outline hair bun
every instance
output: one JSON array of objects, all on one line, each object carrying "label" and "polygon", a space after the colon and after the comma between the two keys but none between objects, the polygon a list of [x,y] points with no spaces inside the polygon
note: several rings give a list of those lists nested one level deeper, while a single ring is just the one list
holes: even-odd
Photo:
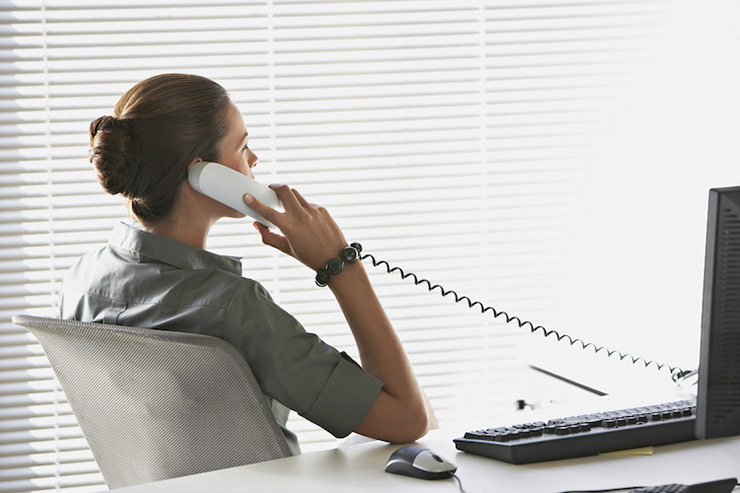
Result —
[{"label": "hair bun", "polygon": [[117,102],[111,116],[103,116],[92,122],[89,127],[90,147],[90,161],[95,165],[101,185],[108,193],[126,196],[126,205],[134,217],[144,224],[154,224],[166,218],[173,210],[179,193],[187,179],[187,167],[196,157],[208,161],[219,161],[220,142],[231,130],[230,98],[222,86],[204,77],[185,74],[160,74],[140,82],[128,90]]},{"label": "hair bun", "polygon": [[126,119],[119,119],[112,116],[101,116],[92,122],[89,129],[90,141],[90,161],[96,168],[99,181],[105,190],[112,195],[121,194],[130,199],[136,198],[137,194],[135,179],[137,175],[131,152],[132,140],[130,122]]}]

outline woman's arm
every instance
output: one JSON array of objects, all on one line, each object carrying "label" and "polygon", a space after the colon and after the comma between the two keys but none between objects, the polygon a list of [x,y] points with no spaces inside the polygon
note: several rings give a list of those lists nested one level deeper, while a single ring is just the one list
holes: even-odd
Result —
[{"label": "woman's arm", "polygon": [[[417,381],[401,343],[377,297],[361,262],[347,264],[341,273],[332,277],[329,285],[339,304],[355,339],[364,370],[382,381],[384,386],[368,413],[355,431],[366,436],[391,442],[411,442],[423,436],[431,425],[436,425],[436,419]],[[285,213],[280,213],[249,196],[245,197],[246,204],[281,229],[284,236],[274,233],[259,223],[255,223],[264,243],[294,257],[314,270],[324,267],[331,258],[337,257],[347,243],[340,229],[325,208],[307,202],[297,191],[285,186],[272,185],[285,209]]]},{"label": "woman's arm", "polygon": [[332,278],[329,285],[337,300],[351,329],[358,348],[363,369],[383,382],[384,387],[369,412],[355,431],[360,434],[393,442],[412,442],[427,433],[429,421],[423,395],[401,343],[374,291],[362,264],[355,262],[346,265],[342,273]]}]

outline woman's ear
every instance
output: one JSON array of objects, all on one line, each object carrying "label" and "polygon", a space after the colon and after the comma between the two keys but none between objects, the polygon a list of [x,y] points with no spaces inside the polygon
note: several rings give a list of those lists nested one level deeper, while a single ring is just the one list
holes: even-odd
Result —
[{"label": "woman's ear", "polygon": [[197,163],[203,161],[203,159],[199,157],[196,157],[190,162],[187,168],[188,173],[189,173],[193,166]]}]

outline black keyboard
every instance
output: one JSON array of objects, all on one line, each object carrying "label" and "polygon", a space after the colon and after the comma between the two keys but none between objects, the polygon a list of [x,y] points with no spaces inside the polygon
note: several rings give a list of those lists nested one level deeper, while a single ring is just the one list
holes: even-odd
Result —
[{"label": "black keyboard", "polygon": [[689,485],[679,484],[671,484],[633,489],[628,493],[731,493],[737,484],[736,478],[725,479]]},{"label": "black keyboard", "polygon": [[550,420],[546,423],[542,421],[478,430],[465,433],[464,437],[455,439],[456,449],[500,460],[515,464],[521,464],[592,455],[607,452],[686,441],[695,439],[696,405],[694,400],[685,400],[649,406],[587,414]]}]

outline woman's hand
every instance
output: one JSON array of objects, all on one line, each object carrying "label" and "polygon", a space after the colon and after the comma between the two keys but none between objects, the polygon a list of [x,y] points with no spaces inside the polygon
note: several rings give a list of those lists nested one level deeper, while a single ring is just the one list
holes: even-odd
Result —
[{"label": "woman's hand", "polygon": [[326,209],[318,205],[307,202],[298,191],[287,186],[275,184],[268,186],[276,192],[285,210],[282,214],[250,195],[245,195],[244,200],[247,205],[279,228],[283,235],[272,232],[259,222],[252,223],[260,234],[264,243],[292,256],[313,270],[323,268],[330,259],[337,257],[347,243],[342,232]]}]

